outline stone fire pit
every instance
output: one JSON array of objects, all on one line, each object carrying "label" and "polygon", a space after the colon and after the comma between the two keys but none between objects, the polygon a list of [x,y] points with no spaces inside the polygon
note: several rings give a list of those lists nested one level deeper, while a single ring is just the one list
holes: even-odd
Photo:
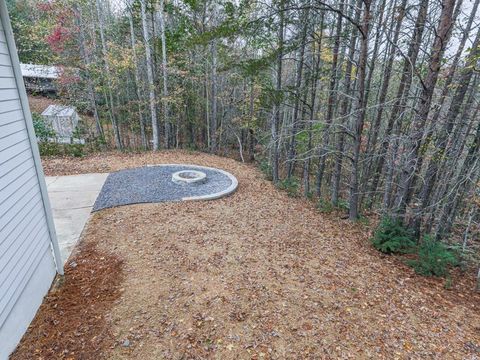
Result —
[{"label": "stone fire pit", "polygon": [[172,181],[178,184],[185,185],[187,185],[197,183],[202,183],[206,182],[207,178],[206,174],[203,172],[195,170],[181,170],[183,171],[179,171],[172,174]]}]

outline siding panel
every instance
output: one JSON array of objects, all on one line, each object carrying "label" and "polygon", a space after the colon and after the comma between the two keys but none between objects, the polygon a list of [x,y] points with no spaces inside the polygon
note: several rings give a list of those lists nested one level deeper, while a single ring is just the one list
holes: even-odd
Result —
[{"label": "siding panel", "polygon": [[[46,225],[42,220],[41,208],[35,215],[31,222],[17,233],[14,233],[2,243],[3,253],[0,253],[0,287],[7,288],[5,284],[8,279],[11,279],[10,284],[14,283],[14,273],[13,271],[17,265],[22,260],[23,254],[27,252],[30,247],[35,244],[30,240],[42,231],[46,229]],[[2,299],[3,294],[0,294],[0,304]]]},{"label": "siding panel", "polygon": [[13,134],[21,131],[25,129],[25,125],[23,120],[19,120],[0,126],[0,139],[5,138]]},{"label": "siding panel", "polygon": [[[18,100],[19,99],[18,95],[18,91],[15,89],[0,89],[0,101],[14,100]],[[2,79],[3,78],[0,78],[0,82]],[[0,66],[0,70],[2,69]]]},{"label": "siding panel", "polygon": [[[6,212],[0,217],[0,228],[3,228],[18,217],[23,217],[29,210],[30,203],[34,203],[36,199],[40,198],[40,195],[32,185],[31,187],[26,189],[24,193],[18,196],[17,202]],[[19,223],[19,227],[27,225],[24,223]]]},{"label": "siding panel", "polygon": [[2,42],[0,42],[0,52],[1,54],[5,54],[8,55],[8,48],[6,43]]},{"label": "siding panel", "polygon": [[26,129],[24,129],[20,131],[12,134],[4,138],[0,138],[0,156],[3,151],[1,150],[5,150],[14,145],[26,140],[28,140],[28,135]]},{"label": "siding panel", "polygon": [[[4,289],[8,289],[15,285],[15,275],[20,271],[19,267],[25,259],[24,258],[24,254],[29,253],[36,247],[37,243],[45,240],[40,234],[48,230],[46,224],[41,220],[43,220],[41,215],[35,218],[33,223],[23,229],[17,238],[10,239],[10,245],[5,252],[0,258],[0,263],[2,267],[0,269],[0,286]],[[0,307],[1,309],[2,300],[4,300],[4,294],[0,294]],[[33,242],[32,239],[36,239]]]},{"label": "siding panel", "polygon": [[0,177],[5,176],[10,172],[16,168],[19,164],[23,164],[26,161],[32,159],[31,157],[31,153],[26,149],[20,152],[19,152],[14,156],[8,159],[4,162],[0,164]]},{"label": "siding panel", "polygon": [[0,55],[0,64],[3,65],[10,65],[10,60],[9,55],[1,54]]},{"label": "siding panel", "polygon": [[31,159],[24,162],[18,163],[10,172],[0,174],[0,191],[2,191],[15,182],[17,182],[21,179],[23,175],[28,173],[32,174],[34,170],[33,168]]},{"label": "siding panel", "polygon": [[22,230],[22,228],[18,226],[23,223],[31,224],[34,217],[38,215],[42,208],[41,198],[34,195],[31,201],[32,206],[28,206],[25,212],[18,214],[23,208],[16,212],[18,216],[13,217],[11,221],[4,226],[0,232],[0,239],[3,239],[0,243],[0,256],[6,251],[9,245],[8,239],[12,239],[19,234]]},{"label": "siding panel", "polygon": [[[3,125],[7,124],[13,121],[20,120],[24,120],[23,118],[23,114],[21,110],[22,109],[18,109],[13,111],[0,113],[0,126]],[[3,108],[3,103],[1,106],[0,104],[0,109],[4,109]]]},{"label": "siding panel", "polygon": [[0,190],[0,216],[4,217],[8,215],[9,210],[21,196],[25,192],[32,188],[36,188],[36,175],[32,169],[23,174],[19,179],[8,186]]},{"label": "siding panel", "polygon": [[[0,89],[15,89],[16,87],[16,83],[14,78],[2,78],[0,82]],[[2,56],[7,56],[0,53],[0,59],[1,57]]]},{"label": "siding panel", "polygon": [[[17,274],[15,279],[16,283],[8,289],[4,297],[0,302],[0,313],[0,324],[3,324],[18,297],[31,276],[32,276],[45,251],[49,248],[49,242],[42,242],[38,241],[34,249],[28,253],[23,255],[25,259],[21,264],[22,266]],[[37,237],[44,238],[48,238],[48,231],[40,233]]]},{"label": "siding panel", "polygon": [[29,151],[31,155],[31,148],[30,150],[28,139],[23,139],[23,140],[16,144],[6,149],[2,150],[0,150],[0,166],[1,166],[6,163],[11,159],[18,155],[22,152],[25,151]]},{"label": "siding panel", "polygon": [[14,111],[15,110],[21,110],[21,104],[19,100],[6,100],[8,101],[3,101],[1,104],[0,110],[0,114],[3,114]]},{"label": "siding panel", "polygon": [[0,66],[0,76],[5,77],[13,77],[14,75],[13,70],[11,66]]},{"label": "siding panel", "polygon": [[34,316],[55,275],[55,264],[51,249],[55,236],[49,227],[52,223],[45,209],[48,208],[48,199],[44,190],[43,179],[38,178],[41,171],[36,163],[39,159],[36,147],[30,141],[35,141],[25,92],[17,58],[11,30],[9,23],[5,0],[0,0],[0,359],[6,358],[15,347]]}]

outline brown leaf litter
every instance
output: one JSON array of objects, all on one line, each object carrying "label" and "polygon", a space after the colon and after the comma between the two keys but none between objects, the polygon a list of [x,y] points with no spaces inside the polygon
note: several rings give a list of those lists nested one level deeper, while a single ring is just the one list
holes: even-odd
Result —
[{"label": "brown leaf litter", "polygon": [[92,242],[84,242],[70,258],[68,263],[65,267],[65,277],[57,279],[40,308],[35,318],[11,359],[83,359],[102,358],[112,341],[112,336],[107,319],[107,313],[113,303],[120,295],[120,285],[122,281],[122,262],[117,256],[99,251]]},{"label": "brown leaf litter", "polygon": [[79,266],[67,270],[66,283],[49,295],[13,359],[37,358],[114,359],[242,359],[401,358],[474,359],[480,357],[480,329],[479,296],[472,291],[471,277],[454,275],[452,288],[446,291],[442,279],[428,279],[417,275],[397,259],[380,254],[370,246],[368,228],[321,214],[307,201],[291,198],[264,179],[256,169],[233,160],[199,153],[175,152],[138,154],[105,154],[79,159],[48,159],[44,161],[45,173],[52,175],[115,171],[123,168],[162,163],[187,163],[219,167],[232,173],[239,179],[239,189],[233,196],[215,201],[133,205],[104,210],[93,215],[84,234],[82,247],[74,260]]}]

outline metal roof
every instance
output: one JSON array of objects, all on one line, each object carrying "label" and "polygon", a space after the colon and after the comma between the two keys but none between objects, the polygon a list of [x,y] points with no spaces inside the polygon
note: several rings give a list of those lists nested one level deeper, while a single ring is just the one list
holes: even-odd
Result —
[{"label": "metal roof", "polygon": [[41,115],[46,116],[57,116],[68,117],[73,115],[77,112],[76,111],[74,107],[58,105],[49,105],[42,113]]},{"label": "metal roof", "polygon": [[56,79],[60,77],[61,71],[60,67],[54,66],[43,65],[29,64],[20,64],[21,71],[23,77],[37,78]]}]

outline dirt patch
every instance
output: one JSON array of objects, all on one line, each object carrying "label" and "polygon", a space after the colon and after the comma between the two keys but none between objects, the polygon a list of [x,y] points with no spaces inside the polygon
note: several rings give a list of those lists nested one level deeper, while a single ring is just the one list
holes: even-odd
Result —
[{"label": "dirt patch", "polygon": [[49,97],[37,95],[33,95],[29,94],[28,97],[29,105],[32,112],[35,112],[41,114],[48,106],[53,104],[60,105],[62,105],[61,104],[60,100],[51,98]]},{"label": "dirt patch", "polygon": [[[123,291],[113,307],[105,312],[113,338],[97,351],[105,357],[115,359],[189,359],[200,358],[233,359],[405,358],[472,359],[480,357],[480,296],[473,291],[474,274],[454,275],[451,289],[445,289],[445,280],[420,277],[396,258],[383,255],[373,249],[368,240],[370,233],[368,229],[345,220],[321,214],[307,201],[291,198],[264,179],[255,168],[232,160],[204,154],[183,152],[163,152],[140,154],[109,154],[78,159],[50,159],[43,161],[48,175],[112,171],[124,168],[163,163],[190,163],[221,168],[231,172],[239,181],[238,191],[230,197],[213,201],[136,205],[104,210],[94,215],[84,237],[102,252],[110,251],[124,261]],[[61,319],[68,323],[72,314]],[[42,330],[48,334],[50,330],[47,326]]]},{"label": "dirt patch", "polygon": [[97,359],[102,358],[108,349],[114,345],[114,339],[108,324],[107,315],[108,311],[121,294],[120,287],[122,279],[122,262],[117,256],[98,250],[95,244],[89,242],[82,245],[77,253],[69,260],[69,264],[65,268],[65,278],[56,278],[56,283],[49,292],[29,328],[11,359]]}]

